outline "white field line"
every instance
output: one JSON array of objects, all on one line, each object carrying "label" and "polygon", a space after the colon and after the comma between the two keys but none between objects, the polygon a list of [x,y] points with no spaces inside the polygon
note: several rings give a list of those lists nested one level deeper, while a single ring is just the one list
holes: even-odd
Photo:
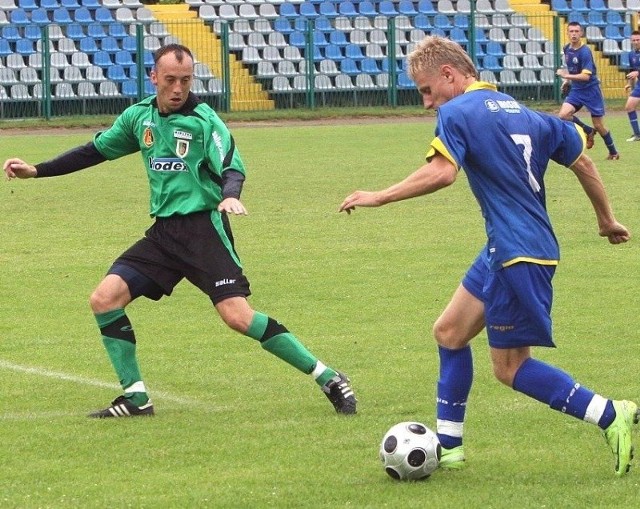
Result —
[{"label": "white field line", "polygon": [[[78,384],[111,389],[118,391],[122,391],[120,385],[115,383],[109,383],[93,379],[45,369],[36,367],[25,366],[16,364],[0,359],[0,369],[37,376],[49,378]],[[152,400],[163,400],[182,405],[196,407],[200,409],[220,410],[212,405],[208,404],[183,396],[178,396],[168,393],[160,391],[152,391]],[[39,417],[58,417],[76,415],[71,413],[49,412],[29,412],[22,414],[0,413],[0,420],[13,419],[19,419]]]}]

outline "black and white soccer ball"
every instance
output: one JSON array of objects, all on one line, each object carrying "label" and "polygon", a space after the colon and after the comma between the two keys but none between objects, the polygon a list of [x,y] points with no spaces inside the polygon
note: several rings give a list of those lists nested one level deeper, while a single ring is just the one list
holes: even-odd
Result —
[{"label": "black and white soccer ball", "polygon": [[380,446],[380,458],[388,475],[397,480],[418,480],[428,478],[438,466],[441,455],[441,446],[436,434],[422,423],[416,422],[401,422],[391,427],[385,435]]}]

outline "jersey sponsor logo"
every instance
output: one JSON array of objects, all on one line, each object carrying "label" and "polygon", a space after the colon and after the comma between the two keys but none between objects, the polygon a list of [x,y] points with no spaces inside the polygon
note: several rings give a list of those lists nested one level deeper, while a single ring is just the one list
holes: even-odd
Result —
[{"label": "jersey sponsor logo", "polygon": [[184,172],[188,171],[187,165],[179,158],[159,158],[149,157],[149,169],[153,171],[170,172]]},{"label": "jersey sponsor logo", "polygon": [[144,120],[143,123],[144,126],[149,127],[156,127],[156,124],[151,120]]},{"label": "jersey sponsor logo", "polygon": [[193,138],[192,134],[184,131],[178,130],[176,132],[175,130],[173,136],[176,138],[181,139],[190,140]]},{"label": "jersey sponsor logo", "polygon": [[153,145],[154,141],[153,133],[150,127],[147,127],[144,132],[143,135],[143,142],[146,147],[150,147]]},{"label": "jersey sponsor logo", "polygon": [[218,150],[221,162],[222,161],[224,161],[224,152],[222,144],[222,139],[219,133],[215,132],[212,134],[212,138],[216,147]]},{"label": "jersey sponsor logo", "polygon": [[189,141],[179,139],[177,142],[176,149],[176,153],[180,158],[184,158],[187,154],[189,149]]},{"label": "jersey sponsor logo", "polygon": [[215,282],[215,286],[216,288],[221,286],[233,284],[236,282],[236,279],[225,279],[227,278],[220,280]]},{"label": "jersey sponsor logo", "polygon": [[485,107],[491,112],[495,112],[504,111],[508,113],[521,113],[521,106],[517,101],[513,100],[498,100],[486,99],[485,102]]}]

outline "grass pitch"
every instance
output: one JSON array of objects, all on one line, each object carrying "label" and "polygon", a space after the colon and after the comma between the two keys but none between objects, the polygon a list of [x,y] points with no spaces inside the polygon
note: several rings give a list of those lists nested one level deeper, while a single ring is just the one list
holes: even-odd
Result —
[{"label": "grass pitch", "polygon": [[[485,239],[480,214],[462,174],[454,186],[430,196],[375,209],[359,209],[351,217],[336,213],[341,200],[354,189],[375,189],[395,182],[420,166],[434,127],[430,118],[423,123],[378,123],[330,126],[237,127],[233,131],[250,173],[242,198],[251,215],[232,219],[236,244],[253,288],[252,305],[284,322],[321,360],[350,374],[359,400],[359,414],[353,418],[338,416],[313,382],[221,324],[207,298],[184,282],[171,297],[155,303],[141,299],[127,309],[137,334],[141,369],[157,408],[156,418],[95,421],[84,416],[120,393],[87,302],[89,295],[115,257],[138,238],[149,224],[147,183],[139,156],[132,156],[61,178],[5,182],[0,185],[0,459],[0,506],[13,508],[102,507],[168,508],[199,507],[333,507],[392,508],[635,507],[637,500],[640,465],[622,480],[613,475],[613,458],[597,428],[559,414],[501,385],[492,377],[484,334],[474,341],[476,375],[465,430],[468,468],[461,472],[437,472],[424,483],[397,483],[385,475],[377,458],[379,442],[388,428],[401,420],[418,420],[435,427],[435,386],[439,364],[430,328]],[[573,373],[577,381],[608,397],[639,399],[637,240],[615,247],[599,237],[589,204],[572,173],[554,164],[547,177],[548,202],[564,256],[556,276],[554,316],[557,350],[537,350],[534,354]],[[590,154],[598,163],[619,220],[640,233],[638,144],[624,143],[629,130],[625,116],[607,118],[623,158],[609,163],[601,138]],[[3,136],[0,160],[15,155],[35,163],[91,139],[88,133]]]}]

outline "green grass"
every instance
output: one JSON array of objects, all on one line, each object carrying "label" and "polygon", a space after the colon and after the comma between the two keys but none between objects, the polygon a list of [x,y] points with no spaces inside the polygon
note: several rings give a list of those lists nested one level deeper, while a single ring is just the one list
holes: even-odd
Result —
[{"label": "green grass", "polygon": [[[336,213],[341,199],[354,189],[386,187],[420,166],[434,123],[426,123],[234,128],[234,134],[250,172],[242,198],[251,215],[233,220],[236,243],[254,292],[251,305],[283,321],[321,360],[350,374],[361,405],[355,418],[338,417],[312,381],[264,352],[254,342],[230,331],[221,323],[207,299],[186,283],[159,303],[139,299],[127,309],[137,333],[141,368],[158,410],[155,418],[95,422],[84,415],[108,402],[120,392],[86,301],[113,259],[140,236],[149,223],[147,184],[139,157],[133,156],[62,178],[5,182],[0,185],[0,387],[0,507],[19,508],[96,507],[174,508],[193,507],[325,507],[392,508],[635,507],[640,467],[621,480],[613,476],[613,458],[596,428],[553,411],[499,384],[492,376],[484,334],[474,341],[476,373],[465,430],[468,469],[460,472],[436,472],[426,483],[396,483],[385,475],[376,456],[380,440],[392,423],[416,419],[434,427],[434,388],[438,373],[437,353],[429,330],[485,238],[479,212],[462,174],[455,185],[434,195],[348,216]],[[556,276],[554,316],[557,350],[538,350],[535,355],[568,370],[581,383],[606,396],[638,399],[637,241],[616,247],[599,238],[590,205],[570,172],[554,165],[547,176],[549,206],[564,256]],[[607,162],[601,138],[593,150],[620,221],[637,231],[640,178],[636,165],[638,145],[623,142],[629,130],[624,116],[607,118],[623,158]],[[0,160],[15,155],[36,163],[90,139],[90,133],[5,136]]]}]

